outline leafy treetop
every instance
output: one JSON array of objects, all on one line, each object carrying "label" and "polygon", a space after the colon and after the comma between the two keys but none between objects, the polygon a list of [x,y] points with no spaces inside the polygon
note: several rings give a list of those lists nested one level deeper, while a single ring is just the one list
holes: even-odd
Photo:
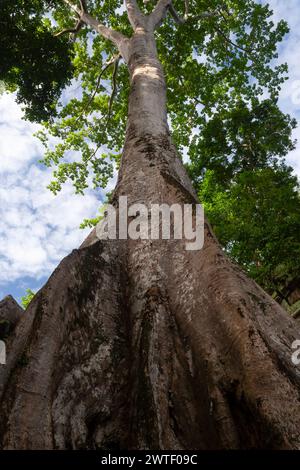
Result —
[{"label": "leafy treetop", "polygon": [[[44,164],[55,167],[51,190],[56,193],[67,179],[72,179],[76,192],[83,193],[90,183],[96,188],[105,187],[118,161],[124,138],[129,86],[128,70],[125,61],[119,58],[117,35],[122,34],[129,38],[133,33],[134,22],[123,7],[121,0],[100,1],[52,0],[1,0],[2,31],[0,78],[10,91],[17,90],[18,101],[23,104],[26,118],[43,123],[43,130],[38,134],[45,146]],[[197,148],[201,148],[203,130],[209,128],[209,123],[239,107],[240,101],[258,107],[258,97],[264,93],[275,103],[287,69],[285,64],[272,65],[277,56],[277,45],[289,30],[284,20],[275,25],[271,18],[272,13],[268,6],[251,0],[160,0],[158,6],[168,14],[155,33],[159,55],[167,76],[168,111],[174,140],[180,150],[189,147],[193,157]],[[140,0],[125,0],[128,11],[140,9],[143,14],[150,14],[156,5],[153,1],[142,4]]]}]

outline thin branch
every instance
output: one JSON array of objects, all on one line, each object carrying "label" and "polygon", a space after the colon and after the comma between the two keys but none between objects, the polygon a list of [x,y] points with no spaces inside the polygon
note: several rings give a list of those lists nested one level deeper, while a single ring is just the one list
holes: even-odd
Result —
[{"label": "thin branch", "polygon": [[[185,0],[185,13],[183,18],[178,14],[171,1],[168,6],[168,8],[176,23],[183,24],[189,21],[193,22],[201,19],[213,17],[218,13],[219,13],[227,23],[227,20],[223,14],[220,10],[209,12],[203,12],[202,14],[195,16],[190,16],[188,13],[189,1]],[[248,49],[246,49],[233,42],[220,28],[215,25],[213,25],[217,32],[230,44],[234,47],[239,49],[244,52],[249,54],[253,52]]]},{"label": "thin branch", "polygon": [[217,9],[217,10],[227,24],[227,21],[228,23],[227,19],[223,13],[221,9]]},{"label": "thin branch", "polygon": [[[190,99],[194,101],[195,104],[196,102],[195,108],[198,104],[199,105],[205,106],[203,102],[200,101],[198,97],[194,97]],[[181,86],[185,91],[186,89],[186,85],[185,87],[184,81],[182,76],[178,76],[178,80]]]},{"label": "thin branch", "polygon": [[177,24],[183,24],[187,21],[186,20],[185,18],[180,16],[177,12],[172,3],[170,3],[169,8],[170,13]]},{"label": "thin branch", "polygon": [[81,22],[82,22],[94,29],[106,39],[110,40],[118,49],[126,61],[128,57],[128,38],[121,33],[102,24],[95,18],[90,15],[86,10],[86,5],[85,0],[81,2],[84,9],[81,9],[74,5],[72,1],[68,0],[63,0],[78,16]]},{"label": "thin branch", "polygon": [[[220,35],[230,44],[235,47],[241,50],[246,53],[251,54],[251,51],[243,48],[232,41],[226,35],[221,29],[215,26],[215,28]],[[221,9],[219,9],[217,10],[227,24],[228,24],[228,17],[227,19]],[[226,8],[226,12],[228,16],[231,16],[230,12],[228,11],[226,6],[224,5]]]},{"label": "thin branch", "polygon": [[[118,69],[118,65],[120,60],[120,54],[117,54],[119,55],[113,57],[106,65],[102,70],[98,78],[96,87],[87,105],[81,114],[76,120],[75,123],[76,123],[86,110],[91,102],[94,98],[98,88],[99,88],[101,76],[102,76],[104,72],[108,67],[114,63],[115,65],[113,73],[113,79],[112,77],[113,84],[112,93],[110,97],[108,114],[107,116],[107,120],[105,128],[107,128],[110,119],[112,103],[114,98],[116,87],[116,78]],[[95,156],[101,146],[100,142],[89,157],[87,161],[91,161]]]},{"label": "thin branch", "polygon": [[64,0],[65,3],[80,17],[82,12],[82,10],[81,10],[69,0]]},{"label": "thin branch", "polygon": [[102,143],[98,144],[96,148],[91,155],[90,155],[88,160],[91,161],[94,157],[98,151],[102,144],[100,144]]},{"label": "thin branch", "polygon": [[121,58],[119,54],[115,56],[107,62],[106,62],[97,79],[96,86],[87,103],[80,114],[76,119],[74,124],[78,124],[77,123],[83,116],[86,113],[95,97],[100,85],[101,81],[101,79],[105,71],[114,63]]},{"label": "thin branch", "polygon": [[106,127],[108,126],[111,114],[112,105],[116,90],[116,81],[118,70],[120,56],[118,56],[115,61],[115,63],[112,80],[112,92],[110,98],[108,112],[107,118]]},{"label": "thin branch", "polygon": [[86,0],[79,0],[80,2],[81,9],[83,12],[87,12],[87,7]]},{"label": "thin branch", "polygon": [[185,12],[183,17],[179,15],[174,6],[172,2],[168,6],[170,13],[177,24],[183,24],[188,22],[192,22],[196,21],[200,19],[210,18],[216,16],[216,12],[214,11],[207,11],[195,16],[193,15],[189,15],[188,10],[189,12],[189,4],[188,0],[186,0]]},{"label": "thin branch", "polygon": [[185,0],[185,8],[184,19],[187,19],[189,14],[189,0]]},{"label": "thin branch", "polygon": [[136,30],[136,28],[140,27],[140,26],[144,27],[145,25],[145,16],[141,11],[138,5],[136,0],[125,0],[126,7],[129,21],[133,29]]},{"label": "thin branch", "polygon": [[199,15],[194,16],[190,15],[188,16],[187,21],[196,21],[200,19],[211,18],[217,16],[217,11],[208,11],[204,12]]},{"label": "thin branch", "polygon": [[248,49],[246,49],[233,42],[230,38],[226,36],[226,35],[220,28],[215,25],[213,25],[213,26],[218,33],[230,44],[234,47],[239,49],[247,54],[251,55],[252,53],[252,51]]},{"label": "thin branch", "polygon": [[67,28],[59,32],[54,35],[56,37],[58,37],[66,33],[71,33],[76,34],[83,26],[83,22],[79,19],[75,27],[73,28]]}]

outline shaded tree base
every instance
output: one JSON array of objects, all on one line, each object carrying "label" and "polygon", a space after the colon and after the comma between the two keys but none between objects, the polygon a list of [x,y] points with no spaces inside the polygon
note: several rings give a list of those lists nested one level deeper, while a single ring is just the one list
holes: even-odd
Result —
[{"label": "shaded tree base", "polygon": [[[299,372],[291,362],[291,344],[298,334],[292,320],[264,293],[218,253],[211,253],[216,261],[215,268],[208,270],[206,266],[193,266],[193,257],[179,251],[171,260],[170,245],[150,247],[148,243],[135,244],[135,251],[152,259],[152,266],[137,263],[134,270],[130,269],[135,257],[128,256],[128,243],[98,243],[75,251],[63,261],[29,307],[8,344],[8,363],[1,371],[1,389],[2,393],[1,422],[2,444],[4,448],[20,448],[185,449],[239,448],[299,448]],[[157,266],[154,261],[159,252],[161,261]],[[125,258],[129,264],[124,270]]]}]

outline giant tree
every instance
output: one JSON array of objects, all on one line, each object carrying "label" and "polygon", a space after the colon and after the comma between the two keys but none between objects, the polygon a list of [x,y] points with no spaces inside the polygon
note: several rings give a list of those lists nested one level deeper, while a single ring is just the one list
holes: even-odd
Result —
[{"label": "giant tree", "polygon": [[[225,256],[206,221],[204,248],[197,251],[186,251],[185,240],[99,240],[94,230],[80,248],[65,258],[42,289],[36,294],[7,344],[8,364],[1,368],[1,440],[3,448],[154,448],[189,449],[266,447],[271,448],[300,448],[299,375],[291,361],[291,343],[298,337],[294,321],[263,291]],[[48,165],[58,164],[52,189],[56,192],[67,178],[71,178],[77,190],[81,192],[89,181],[89,170],[95,187],[104,186],[112,170],[111,166],[123,146],[117,185],[110,199],[118,210],[119,195],[127,195],[130,203],[197,203],[197,197],[176,149],[186,146],[206,115],[219,108],[233,106],[241,96],[249,100],[264,92],[276,98],[286,67],[271,68],[270,64],[276,53],[276,44],[288,29],[284,23],[273,26],[268,8],[249,0],[197,0],[185,3],[185,14],[181,1],[162,0],[144,5],[134,0],[126,0],[126,13],[121,8],[121,2],[33,0],[3,3],[3,19],[6,15],[15,29],[15,53],[8,63],[1,78],[25,105],[27,117],[45,121],[45,131],[40,136],[47,146],[47,132],[54,137],[56,147],[47,149],[45,160]],[[59,93],[72,77],[81,82],[83,92],[66,104],[66,95],[58,102]],[[53,45],[52,29],[61,47]],[[39,57],[38,44],[43,45],[43,57]],[[172,140],[167,117],[167,96],[169,121],[172,127]],[[78,151],[73,160],[69,150]],[[55,77],[55,63],[60,71]]]}]

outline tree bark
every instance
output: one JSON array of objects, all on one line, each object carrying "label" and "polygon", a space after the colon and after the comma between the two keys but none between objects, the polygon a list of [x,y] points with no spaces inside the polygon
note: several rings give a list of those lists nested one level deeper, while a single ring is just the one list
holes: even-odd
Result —
[{"label": "tree bark", "polygon": [[[204,247],[198,251],[186,251],[185,240],[113,240],[99,241],[93,231],[82,246],[64,259],[23,315],[7,345],[8,363],[0,368],[0,386],[1,402],[0,437],[1,447],[7,449],[236,449],[243,448],[300,449],[299,369],[291,363],[291,343],[299,337],[299,326],[286,312],[224,255],[207,222]],[[182,204],[198,201],[170,137],[167,124],[165,82],[163,72],[157,57],[153,33],[138,27],[130,42],[128,64],[131,81],[128,124],[119,177],[112,201],[117,208],[119,195],[127,195],[129,203],[151,203]]]}]

